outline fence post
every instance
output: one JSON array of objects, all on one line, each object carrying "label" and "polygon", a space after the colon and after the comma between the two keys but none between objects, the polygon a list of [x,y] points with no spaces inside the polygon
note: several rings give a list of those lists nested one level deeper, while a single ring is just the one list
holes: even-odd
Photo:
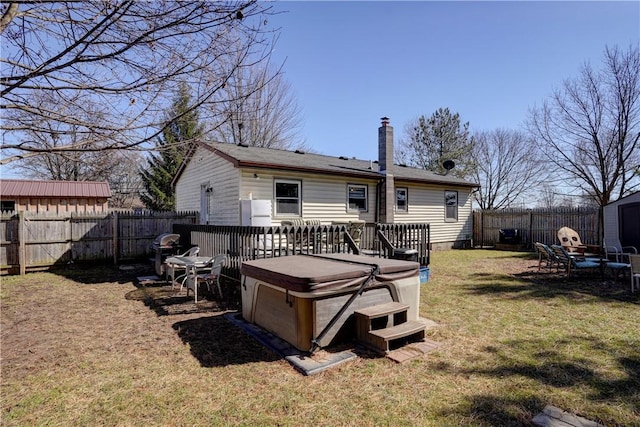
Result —
[{"label": "fence post", "polygon": [[119,229],[118,222],[118,212],[111,212],[112,226],[112,243],[113,261],[114,265],[118,265],[119,252],[118,254],[119,248],[119,238],[118,233]]},{"label": "fence post", "polygon": [[19,245],[18,250],[18,260],[20,275],[23,276],[26,274],[26,261],[25,238],[25,211],[19,211],[18,216],[19,221],[18,230],[18,241]]}]

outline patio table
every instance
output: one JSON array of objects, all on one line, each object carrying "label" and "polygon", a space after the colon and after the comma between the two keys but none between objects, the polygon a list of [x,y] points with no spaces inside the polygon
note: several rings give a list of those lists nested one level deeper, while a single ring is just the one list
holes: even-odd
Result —
[{"label": "patio table", "polygon": [[[172,287],[178,283],[183,286],[188,274],[190,268],[200,269],[205,267],[211,263],[213,257],[203,256],[193,256],[189,257],[177,256],[166,258],[165,262],[167,266],[166,273],[167,271],[167,281],[170,274],[173,281],[171,281]],[[176,268],[186,271],[185,273],[177,277],[174,277]]]}]

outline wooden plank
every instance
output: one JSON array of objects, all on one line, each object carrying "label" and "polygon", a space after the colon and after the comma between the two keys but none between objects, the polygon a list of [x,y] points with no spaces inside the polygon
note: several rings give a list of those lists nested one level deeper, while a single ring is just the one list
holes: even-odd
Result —
[{"label": "wooden plank", "polygon": [[355,313],[371,318],[381,317],[405,311],[409,309],[409,305],[398,302],[393,301],[387,303],[363,308],[356,310]]},{"label": "wooden plank", "polygon": [[416,321],[409,321],[388,328],[370,331],[369,333],[386,341],[389,341],[405,337],[425,331],[425,326],[423,323]]}]

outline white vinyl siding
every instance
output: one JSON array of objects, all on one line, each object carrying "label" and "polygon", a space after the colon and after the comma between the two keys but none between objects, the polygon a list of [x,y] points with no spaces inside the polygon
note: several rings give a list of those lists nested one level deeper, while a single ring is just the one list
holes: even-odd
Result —
[{"label": "white vinyl siding", "polygon": [[431,243],[451,242],[471,238],[472,234],[472,200],[469,188],[447,186],[447,190],[458,191],[458,222],[445,222],[444,187],[433,185],[426,186],[400,183],[396,180],[396,187],[407,187],[410,198],[407,212],[395,213],[394,218],[396,223],[429,223],[431,227]]},{"label": "white vinyl siding", "polygon": [[209,223],[217,225],[239,225],[239,171],[228,161],[218,156],[212,155],[202,148],[198,148],[196,152],[182,173],[176,185],[176,210],[181,211],[190,210],[201,211],[201,189],[204,184],[212,189],[208,198],[209,208]]},{"label": "white vinyl siding", "polygon": [[[301,181],[302,207],[302,218],[307,219],[319,219],[324,223],[330,223],[334,221],[363,220],[370,222],[375,222],[375,184],[360,179],[348,179],[349,184],[366,185],[368,194],[367,203],[368,212],[348,212],[346,206],[346,192],[347,180],[343,178],[311,174],[292,173],[283,171],[263,171],[255,169],[247,169],[242,171],[242,180],[240,193],[242,198],[248,198],[250,192],[253,199],[266,199],[274,201],[273,186],[274,179],[291,180]],[[293,216],[284,214],[277,216],[274,211],[272,223],[277,226],[281,220]]]}]

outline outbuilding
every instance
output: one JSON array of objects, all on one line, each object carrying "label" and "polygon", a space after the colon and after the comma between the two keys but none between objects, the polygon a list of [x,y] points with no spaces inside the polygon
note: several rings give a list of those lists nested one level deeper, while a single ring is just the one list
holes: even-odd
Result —
[{"label": "outbuilding", "polygon": [[37,180],[25,180],[3,179],[0,182],[0,211],[6,211],[59,214],[68,213],[107,213],[109,208],[109,199],[112,195],[108,182],[72,181]]},{"label": "outbuilding", "polygon": [[605,245],[617,245],[617,241],[622,246],[634,246],[640,253],[640,192],[636,192],[627,196],[605,205],[603,209],[604,231],[604,239]]}]

